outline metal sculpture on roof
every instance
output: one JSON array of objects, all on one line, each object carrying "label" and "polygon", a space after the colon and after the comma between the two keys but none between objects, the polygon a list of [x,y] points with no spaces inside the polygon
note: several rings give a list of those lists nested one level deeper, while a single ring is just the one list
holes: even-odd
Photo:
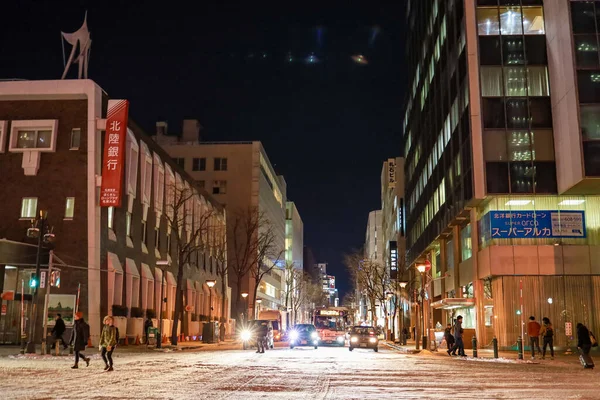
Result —
[{"label": "metal sculpture on roof", "polygon": [[[71,53],[68,60],[65,64],[65,68],[61,79],[65,79],[66,76],[72,64],[75,63],[79,64],[78,69],[78,79],[88,79],[88,69],[91,45],[91,37],[87,25],[87,13],[86,11],[83,24],[80,29],[72,33],[67,33],[61,32],[61,37],[72,46]],[[60,41],[63,43],[63,60],[64,58],[64,42]],[[79,52],[76,57],[77,48],[79,47]]]}]

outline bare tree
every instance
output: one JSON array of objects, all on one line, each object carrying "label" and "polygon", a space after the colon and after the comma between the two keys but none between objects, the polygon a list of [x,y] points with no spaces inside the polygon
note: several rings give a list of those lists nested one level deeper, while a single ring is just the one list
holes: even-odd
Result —
[{"label": "bare tree", "polygon": [[169,238],[174,241],[177,266],[176,292],[174,318],[171,337],[171,344],[176,345],[177,339],[178,322],[183,310],[183,294],[184,286],[183,277],[185,268],[195,264],[192,260],[197,259],[197,253],[207,251],[208,247],[207,240],[210,228],[210,221],[216,213],[213,207],[205,202],[194,188],[178,179],[166,184],[167,196],[165,218],[166,218]]},{"label": "bare tree", "polygon": [[226,314],[226,299],[225,294],[227,289],[228,281],[227,245],[226,234],[226,226],[224,218],[216,218],[216,221],[214,225],[214,234],[215,240],[212,244],[213,248],[213,255],[217,263],[216,268],[216,273],[221,282],[221,291],[223,295],[221,300],[221,315],[223,318]]}]

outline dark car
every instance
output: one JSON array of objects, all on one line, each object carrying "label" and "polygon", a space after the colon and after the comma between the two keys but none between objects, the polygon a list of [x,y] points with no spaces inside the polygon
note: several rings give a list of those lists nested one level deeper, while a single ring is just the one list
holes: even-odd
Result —
[{"label": "dark car", "polygon": [[378,344],[379,340],[376,333],[376,329],[372,326],[356,326],[352,328],[350,335],[349,351],[353,351],[354,348],[368,348],[372,349],[376,352],[378,352]]},{"label": "dark car", "polygon": [[260,334],[267,337],[267,348],[274,349],[274,342],[273,329],[272,322],[267,320],[249,320],[245,328],[243,328],[240,334],[243,344],[244,349],[255,347],[257,347],[257,338]]},{"label": "dark car", "polygon": [[295,325],[293,329],[289,331],[288,336],[290,346],[290,350],[298,346],[312,346],[316,349],[318,348],[319,340],[318,333],[315,326],[311,324],[299,324]]}]

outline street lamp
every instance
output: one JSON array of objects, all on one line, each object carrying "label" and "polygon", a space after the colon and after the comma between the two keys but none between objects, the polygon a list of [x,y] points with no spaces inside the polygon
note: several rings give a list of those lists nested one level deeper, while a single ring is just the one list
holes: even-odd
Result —
[{"label": "street lamp", "polygon": [[216,280],[207,280],[206,283],[209,288],[209,294],[210,292],[209,300],[210,304],[209,315],[209,321],[212,321],[212,313],[213,309],[212,296],[212,289],[215,285],[216,284]]},{"label": "street lamp", "polygon": [[245,323],[247,319],[248,307],[248,301],[247,299],[249,294],[246,292],[242,292],[241,295],[244,300],[244,312],[242,313],[244,321]]},{"label": "street lamp", "polygon": [[163,303],[166,302],[164,296],[165,268],[170,266],[171,262],[167,260],[156,260],[156,265],[163,268],[160,268],[162,272],[161,279],[161,293],[159,309],[159,331],[156,340],[156,348],[162,348],[162,335],[163,331],[162,326],[162,313]]},{"label": "street lamp", "polygon": [[[35,353],[35,345],[34,338],[37,315],[38,290],[40,286],[40,275],[41,253],[43,243],[48,243],[53,241],[55,236],[52,232],[48,232],[47,218],[48,214],[47,210],[40,210],[39,216],[36,220],[32,220],[32,227],[27,230],[27,236],[31,238],[38,238],[35,273],[30,282],[30,287],[33,288],[32,305],[30,313],[30,320],[27,347],[26,350],[27,353]],[[45,338],[43,338],[43,342],[45,343]]]},{"label": "street lamp", "polygon": [[416,267],[420,274],[422,279],[421,284],[421,302],[422,332],[422,347],[424,350],[427,349],[427,337],[425,333],[425,316],[424,312],[425,302],[425,273],[428,269],[426,264],[420,264],[416,266]]},{"label": "street lamp", "polygon": [[408,283],[409,282],[400,282],[399,284],[401,288],[402,292],[400,296],[401,300],[401,321],[400,325],[402,342],[401,344],[406,344],[406,336],[404,332],[404,325],[405,321],[404,314],[404,291]]},{"label": "street lamp", "polygon": [[[395,331],[394,320],[395,319],[391,318],[392,298],[394,294],[393,292],[386,292],[387,301],[388,303],[386,309],[387,307],[387,315],[385,315],[387,325],[385,334],[388,340],[394,340],[393,336]],[[391,334],[388,334],[388,331],[391,331]]]}]

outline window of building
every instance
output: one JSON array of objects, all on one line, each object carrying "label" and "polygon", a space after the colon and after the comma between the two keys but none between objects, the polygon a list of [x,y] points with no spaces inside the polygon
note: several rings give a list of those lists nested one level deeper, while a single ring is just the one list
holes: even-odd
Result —
[{"label": "window of building", "polygon": [[0,120],[0,153],[3,153],[5,150],[5,143],[7,135],[7,129],[8,121],[4,120]]},{"label": "window of building", "polygon": [[506,102],[506,111],[507,127],[513,129],[527,129],[529,125],[529,114],[526,99],[521,99],[509,98]]},{"label": "window of building", "polygon": [[195,171],[205,171],[206,169],[206,158],[193,158],[193,163],[192,170]]},{"label": "window of building", "polygon": [[50,146],[52,131],[43,129],[45,130],[19,130],[17,133],[17,140],[16,147],[21,149],[34,148],[41,148],[45,149],[50,148]]},{"label": "window of building", "polygon": [[585,176],[600,176],[600,141],[588,141],[583,143],[584,163],[585,169]]},{"label": "window of building", "polygon": [[180,167],[183,168],[185,168],[185,158],[174,158],[175,163]]},{"label": "window of building", "polygon": [[530,161],[526,162],[511,162],[510,167],[511,193],[533,193],[533,181],[534,171],[532,163]]},{"label": "window of building", "polygon": [[462,256],[461,261],[467,260],[472,257],[472,252],[471,229],[471,223],[462,228],[460,233],[461,237],[461,246]]},{"label": "window of building", "polygon": [[491,194],[509,193],[509,184],[508,163],[504,162],[486,162],[486,176],[487,192]]},{"label": "window of building", "polygon": [[508,7],[500,7],[499,9],[500,15],[501,35],[523,35],[523,24],[521,11],[519,6],[510,6]]},{"label": "window of building", "polygon": [[70,219],[74,218],[75,197],[68,197],[66,198],[65,211],[65,219]]},{"label": "window of building", "polygon": [[484,133],[483,145],[484,149],[484,157],[485,161],[508,161],[507,149],[506,134],[504,130],[486,130]]},{"label": "window of building", "polygon": [[574,35],[574,45],[576,60],[576,64],[578,68],[599,68],[598,47],[598,37],[594,34],[590,34],[588,35]]},{"label": "window of building", "polygon": [[504,98],[482,98],[482,105],[484,128],[494,129],[495,128],[504,128],[506,123],[505,121]]},{"label": "window of building", "polygon": [[107,225],[109,229],[113,229],[114,231],[114,207],[108,207],[107,210]]},{"label": "window of building", "polygon": [[546,37],[541,35],[533,35],[529,36],[525,36],[526,57],[528,65],[548,65],[547,56]]},{"label": "window of building", "polygon": [[126,214],[126,236],[130,238],[131,238],[132,234],[131,233],[132,225],[131,227],[132,219],[132,214],[128,212]]},{"label": "window of building", "polygon": [[550,97],[529,97],[530,127],[534,129],[545,128],[552,128],[553,124],[552,117],[552,113]]},{"label": "window of building", "polygon": [[554,162],[534,162],[535,174],[535,189],[536,193],[557,193],[556,172],[556,166]]},{"label": "window of building", "polygon": [[160,252],[160,243],[161,245],[160,236],[160,232],[159,228],[155,228],[154,231],[154,243],[155,249],[159,250]]},{"label": "window of building", "polygon": [[586,105],[581,105],[580,110],[580,120],[583,140],[600,140],[600,104],[588,104]]},{"label": "window of building", "polygon": [[479,7],[477,10],[477,17],[478,31],[479,35],[499,35],[499,22],[498,7]]},{"label": "window of building", "polygon": [[546,66],[528,66],[527,69],[527,76],[528,96],[550,96],[549,81],[548,72]]},{"label": "window of building", "polygon": [[141,223],[141,227],[142,243],[147,246],[147,223],[146,221],[142,221]]},{"label": "window of building", "polygon": [[227,171],[227,158],[215,158],[214,161],[214,171]]},{"label": "window of building", "polygon": [[37,201],[38,199],[34,197],[27,197],[22,199],[21,213],[20,218],[27,219],[36,218],[37,210]]},{"label": "window of building", "polygon": [[594,8],[594,3],[590,1],[570,1],[571,9],[572,29],[575,34],[596,33],[596,14]]},{"label": "window of building", "polygon": [[505,90],[506,96],[514,97],[527,96],[527,73],[525,67],[508,67],[504,68],[505,78]]},{"label": "window of building", "polygon": [[550,130],[535,130],[530,133],[531,140],[532,144],[533,159],[539,161],[555,161],[555,156],[553,138],[553,132]]},{"label": "window of building", "polygon": [[577,73],[578,84],[579,98],[580,103],[584,104],[587,103],[600,103],[600,70],[578,70]]},{"label": "window of building", "polygon": [[503,52],[502,50],[504,65],[521,65],[525,64],[524,41],[523,37],[517,36],[503,36],[502,38]]},{"label": "window of building", "polygon": [[508,131],[508,153],[510,161],[529,161],[532,159],[531,146],[531,142],[529,132],[525,131]]},{"label": "window of building", "polygon": [[226,194],[227,185],[227,181],[219,180],[217,180],[213,182],[213,189],[212,193],[215,194]]},{"label": "window of building", "polygon": [[70,146],[70,150],[78,150],[80,146],[81,129],[79,128],[74,128],[76,129],[72,129],[71,134]]},{"label": "window of building", "polygon": [[481,91],[483,97],[498,97],[503,96],[503,86],[502,67],[481,66],[480,70],[481,78]]},{"label": "window of building", "polygon": [[23,152],[33,149],[44,152],[52,152],[56,150],[56,141],[58,124],[58,120],[13,120],[11,123],[11,130],[9,144],[9,151],[14,152]]},{"label": "window of building", "polygon": [[522,22],[525,35],[545,35],[545,27],[544,20],[543,7],[528,7],[524,5],[522,9]]}]

